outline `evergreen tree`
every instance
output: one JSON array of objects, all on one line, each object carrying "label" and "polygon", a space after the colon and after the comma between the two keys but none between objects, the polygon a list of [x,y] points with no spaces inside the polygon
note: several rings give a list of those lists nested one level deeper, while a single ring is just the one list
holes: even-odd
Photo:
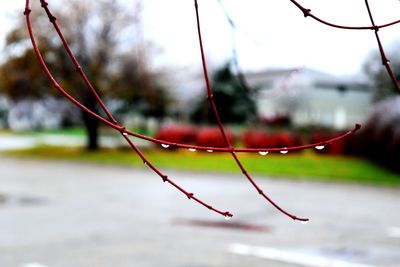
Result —
[{"label": "evergreen tree", "polygon": [[[244,123],[255,117],[256,113],[256,108],[251,89],[244,87],[238,78],[232,71],[229,62],[215,72],[212,78],[211,84],[213,91],[214,100],[216,104],[222,122],[227,123]],[[195,122],[215,124],[216,120],[211,107],[206,97],[202,97],[201,100],[196,103],[191,115],[191,119]]]}]

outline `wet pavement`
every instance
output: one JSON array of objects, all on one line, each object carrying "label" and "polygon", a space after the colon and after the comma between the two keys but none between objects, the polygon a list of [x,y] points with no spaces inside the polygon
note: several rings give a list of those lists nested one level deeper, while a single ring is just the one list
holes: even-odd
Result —
[{"label": "wet pavement", "polygon": [[378,266],[392,267],[400,265],[400,189],[380,188],[365,186],[263,179],[260,182],[264,190],[287,209],[300,216],[311,216],[311,222],[305,225],[293,221],[283,216],[262,200],[241,176],[167,171],[170,176],[199,197],[222,209],[231,211],[235,216],[229,221],[189,200],[148,170],[123,167],[108,167],[65,162],[8,159],[0,157],[0,267],[123,267],[127,266],[200,267],[317,266],[365,267]]}]

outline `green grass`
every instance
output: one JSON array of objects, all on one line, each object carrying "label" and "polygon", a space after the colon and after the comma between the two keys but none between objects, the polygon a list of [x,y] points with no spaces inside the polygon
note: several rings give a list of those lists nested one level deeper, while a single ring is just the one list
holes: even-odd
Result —
[{"label": "green grass", "polygon": [[[86,137],[86,129],[82,126],[76,126],[72,127],[56,129],[45,129],[41,130],[21,131],[22,132],[17,131],[13,131],[4,129],[0,129],[0,135],[13,135],[22,136],[20,135],[26,136],[49,135],[65,135],[79,137]],[[143,134],[149,136],[153,136],[155,132],[145,129],[133,128],[129,128],[129,130]],[[100,133],[103,135],[117,135],[119,133],[104,127],[100,127]]]},{"label": "green grass", "polygon": [[[346,182],[379,185],[396,186],[400,186],[400,176],[385,170],[367,161],[356,158],[346,157],[320,156],[309,151],[305,153],[288,155],[273,155],[261,156],[257,154],[239,154],[248,171],[253,174],[271,177],[286,177],[292,179],[302,179],[324,181]],[[193,152],[179,150],[173,151],[150,150],[144,153],[157,167],[164,169],[174,169],[195,171],[202,172],[212,172],[241,173],[230,156],[226,154]],[[41,158],[46,159],[69,160],[99,164],[104,164],[134,166],[145,168],[145,166],[138,156],[132,150],[104,150],[97,152],[88,152],[78,148],[48,147],[39,147],[32,149],[22,150],[7,152],[6,155],[16,157]]]},{"label": "green grass", "polygon": [[37,130],[16,132],[8,130],[4,130],[0,131],[0,135],[2,132],[3,134],[12,135],[16,135],[20,136],[21,135],[26,136],[49,135],[47,134],[55,135],[59,135],[80,136],[85,136],[86,134],[85,129],[82,127],[67,127],[69,128],[55,129]]},{"label": "green grass", "polygon": [[7,136],[12,134],[12,132],[10,130],[6,129],[4,129],[0,128],[0,136]]}]

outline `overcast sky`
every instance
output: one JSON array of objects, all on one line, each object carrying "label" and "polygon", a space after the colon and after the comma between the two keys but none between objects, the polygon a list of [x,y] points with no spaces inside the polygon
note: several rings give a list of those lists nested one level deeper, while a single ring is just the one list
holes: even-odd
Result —
[{"label": "overcast sky", "polygon": [[[354,31],[334,29],[320,24],[309,18],[305,19],[300,11],[288,0],[225,0],[224,4],[237,26],[236,39],[240,64],[245,70],[253,70],[277,67],[295,67],[304,66],[339,75],[351,75],[360,72],[361,66],[367,57],[376,47],[373,31]],[[162,51],[161,56],[157,58],[157,64],[166,66],[170,65],[184,68],[198,66],[200,61],[196,30],[194,9],[192,0],[144,0],[145,7],[143,16],[145,37],[153,41]],[[231,56],[232,42],[231,29],[217,0],[199,0],[205,48],[208,59],[212,65],[219,65]],[[370,25],[365,6],[364,0],[300,0],[305,7],[312,9],[313,13],[325,19],[339,24],[360,25]],[[23,13],[25,0],[3,1],[0,7],[0,47],[4,44],[5,33],[12,27],[12,18]],[[377,23],[384,23],[400,18],[400,0],[369,0]],[[400,40],[400,24],[392,27],[383,29],[380,32],[384,45],[388,47],[396,41]],[[47,0],[51,4],[52,0]]]}]

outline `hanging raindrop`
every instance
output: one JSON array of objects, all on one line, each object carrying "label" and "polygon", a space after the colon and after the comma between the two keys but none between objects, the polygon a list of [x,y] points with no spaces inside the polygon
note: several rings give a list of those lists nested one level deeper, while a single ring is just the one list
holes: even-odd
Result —
[{"label": "hanging raindrop", "polygon": [[267,155],[269,152],[267,151],[259,151],[258,153],[263,156]]},{"label": "hanging raindrop", "polygon": [[307,221],[300,221],[301,224],[305,225],[309,223],[308,219]]},{"label": "hanging raindrop", "polygon": [[323,145],[317,145],[319,146],[315,146],[315,149],[320,150],[322,150],[326,147]]},{"label": "hanging raindrop", "polygon": [[281,154],[287,154],[289,152],[285,147],[285,149],[280,151]]},{"label": "hanging raindrop", "polygon": [[212,153],[214,151],[210,149],[205,151],[208,151],[206,152]]},{"label": "hanging raindrop", "polygon": [[166,144],[162,144],[160,145],[164,148],[166,148],[170,147],[170,145]]},{"label": "hanging raindrop", "polygon": [[128,136],[128,133],[124,132],[123,133],[124,136]]},{"label": "hanging raindrop", "polygon": [[226,215],[224,216],[225,220],[229,221],[232,217],[228,215]]},{"label": "hanging raindrop", "polygon": [[195,152],[197,150],[194,148],[189,148],[190,153],[191,152]]}]

